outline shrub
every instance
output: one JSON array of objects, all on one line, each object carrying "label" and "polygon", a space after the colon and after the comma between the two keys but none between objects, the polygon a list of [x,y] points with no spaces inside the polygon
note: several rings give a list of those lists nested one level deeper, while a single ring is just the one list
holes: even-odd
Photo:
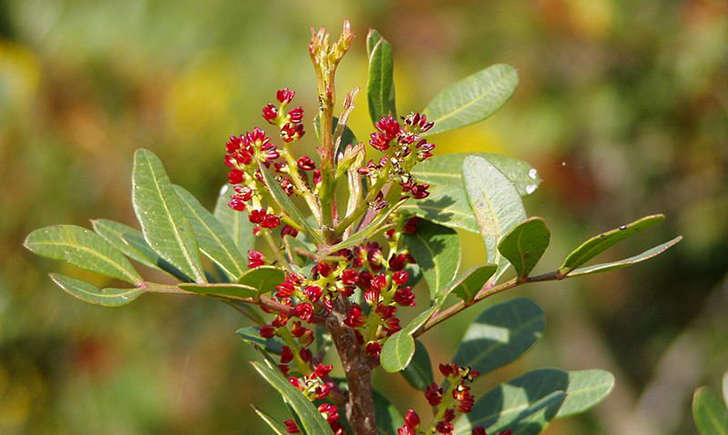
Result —
[{"label": "shrub", "polygon": [[[618,242],[665,219],[663,215],[651,215],[590,238],[574,249],[554,271],[534,276],[531,272],[549,245],[550,231],[541,217],[527,217],[521,197],[534,192],[540,182],[536,170],[522,160],[486,153],[433,156],[431,136],[481,121],[499,109],[511,96],[519,81],[514,67],[494,64],[442,90],[423,111],[397,117],[391,44],[374,30],[366,36],[370,75],[365,89],[374,130],[364,144],[346,124],[360,90],[354,89],[343,98],[343,110],[335,116],[335,76],[338,64],[350,48],[353,36],[347,23],[335,42],[324,29],[314,32],[308,49],[317,78],[319,104],[312,123],[319,144],[316,156],[294,155],[295,146],[306,136],[303,108],[293,107],[294,91],[279,89],[274,102],[263,107],[262,116],[278,139],[258,127],[229,139],[225,146],[229,183],[222,190],[212,214],[185,189],[171,183],[160,160],[150,150],[139,149],[134,156],[132,198],[141,231],[111,220],[92,220],[93,231],[68,224],[43,228],[29,234],[24,245],[36,254],[61,260],[132,285],[102,289],[68,276],[53,273],[50,278],[66,292],[86,302],[108,306],[122,306],[147,293],[194,295],[217,299],[234,307],[254,325],[236,331],[240,337],[259,351],[262,359],[250,364],[286,401],[293,417],[281,423],[254,408],[276,433],[303,432],[311,434],[340,433],[538,433],[552,420],[582,412],[606,397],[614,383],[613,375],[603,370],[568,371],[545,369],[532,371],[496,387],[476,400],[469,390],[474,379],[516,359],[539,338],[545,326],[544,312],[531,301],[519,297],[487,307],[468,328],[452,361],[439,362],[435,377],[427,350],[418,338],[446,320],[492,296],[532,282],[559,280],[625,267],[652,258],[680,241],[679,237],[627,259],[588,266],[589,261]],[[434,409],[431,419],[409,410],[403,415],[372,387],[371,372],[379,366],[389,373],[400,373]],[[461,249],[457,229],[481,234],[488,254],[479,267],[459,272]],[[176,284],[149,282],[136,271],[130,260],[168,273],[177,280]],[[333,345],[345,377],[332,377],[333,366],[322,363]],[[412,289],[422,281],[429,291],[417,297]]]}]

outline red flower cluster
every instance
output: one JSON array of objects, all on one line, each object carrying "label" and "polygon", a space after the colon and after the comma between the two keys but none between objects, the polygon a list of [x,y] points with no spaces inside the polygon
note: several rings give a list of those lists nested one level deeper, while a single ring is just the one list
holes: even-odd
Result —
[{"label": "red flower cluster", "polygon": [[409,194],[418,199],[427,198],[429,185],[417,183],[411,175],[410,170],[416,164],[432,156],[434,145],[419,136],[433,127],[434,122],[428,122],[425,115],[417,113],[410,113],[407,117],[403,117],[403,126],[390,115],[384,117],[375,123],[376,132],[371,133],[369,143],[375,149],[385,152],[385,156],[380,159],[378,163],[370,160],[366,166],[359,169],[359,174],[379,176],[382,170],[388,169],[391,177],[399,182],[404,194]]},{"label": "red flower cluster", "polygon": [[303,109],[299,106],[285,113],[285,108],[292,100],[295,95],[294,91],[285,88],[277,92],[277,99],[280,104],[277,108],[274,104],[268,104],[262,108],[262,112],[263,118],[269,123],[278,127],[280,131],[281,138],[286,142],[291,142],[299,140],[305,134],[302,122],[303,116]]},{"label": "red flower cluster", "polygon": [[[454,363],[440,364],[438,368],[447,381],[447,391],[435,383],[431,384],[425,391],[425,397],[431,406],[439,408],[434,423],[437,432],[443,434],[452,434],[454,427],[452,423],[458,413],[469,413],[472,409],[474,401],[469,385],[480,373],[467,367],[461,367]],[[420,419],[413,410],[409,410],[403,426],[398,429],[398,435],[404,435],[415,434]],[[481,427],[473,429],[473,434],[484,434],[485,430]]]}]

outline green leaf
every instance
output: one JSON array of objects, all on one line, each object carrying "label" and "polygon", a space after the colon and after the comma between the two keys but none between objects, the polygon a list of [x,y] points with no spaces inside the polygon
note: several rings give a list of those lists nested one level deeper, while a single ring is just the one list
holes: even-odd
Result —
[{"label": "green leaf", "polygon": [[415,351],[411,361],[401,373],[407,382],[414,388],[423,391],[434,382],[433,374],[429,355],[426,348],[422,342],[418,340],[415,340]]},{"label": "green leaf", "polygon": [[175,190],[185,211],[188,220],[191,224],[200,249],[203,253],[221,268],[232,280],[237,280],[247,269],[247,259],[242,255],[221,223],[207,210],[200,203],[192,194],[180,186],[174,185]]},{"label": "green leaf", "polygon": [[96,233],[82,227],[71,225],[58,225],[38,229],[29,234],[25,240],[24,246],[32,252],[38,255],[59,260],[63,260],[78,267],[135,284],[143,283],[142,279],[125,256]]},{"label": "green leaf", "polygon": [[566,275],[572,270],[588,261],[613,246],[617,243],[645,229],[663,221],[666,217],[661,214],[657,214],[644,217],[638,220],[592,237],[581,244],[568,255],[559,269],[562,274]]},{"label": "green leaf", "polygon": [[181,283],[177,285],[182,289],[200,294],[220,296],[225,296],[237,298],[254,298],[258,296],[258,291],[256,288],[244,285],[229,283],[201,284],[192,283]]},{"label": "green leaf", "polygon": [[384,370],[391,373],[400,371],[406,368],[413,356],[415,351],[415,341],[412,336],[434,313],[444,301],[444,298],[437,303],[419,314],[413,319],[403,328],[389,337],[385,342],[383,346],[380,358],[380,362]]},{"label": "green leaf", "polygon": [[497,269],[497,266],[493,264],[487,264],[473,268],[472,268],[463,274],[463,276],[453,283],[451,292],[466,302],[471,302],[477,294],[485,285],[490,277],[494,274]]},{"label": "green leaf", "polygon": [[116,307],[128,304],[141,295],[145,289],[135,288],[128,289],[108,288],[102,290],[88,283],[60,274],[50,274],[51,279],[63,290],[67,293],[87,303],[109,307]]},{"label": "green leaf", "polygon": [[434,123],[434,127],[425,134],[432,135],[466,126],[484,120],[498,110],[512,95],[518,84],[518,75],[515,69],[511,66],[503,64],[496,64],[484,69],[461,80],[443,89],[427,106],[423,112]]},{"label": "green leaf", "polygon": [[531,431],[519,432],[515,429],[522,426],[524,410],[536,408],[555,393],[566,394],[559,406],[547,413],[548,419],[566,417],[583,412],[601,402],[611,391],[614,385],[614,377],[608,372],[601,370],[587,370],[567,372],[555,369],[541,369],[527,373],[500,385],[487,393],[476,402],[471,413],[462,416],[456,423],[456,433],[464,433],[477,426],[485,426],[488,433],[494,433],[509,428],[516,433],[539,433]]},{"label": "green leaf", "polygon": [[604,272],[630,266],[652,258],[662,253],[682,240],[682,236],[675,237],[676,238],[631,257],[616,261],[589,266],[573,269],[567,276],[572,277]]},{"label": "green leaf", "polygon": [[405,234],[404,242],[408,250],[422,271],[424,278],[428,285],[432,301],[439,297],[456,275],[459,267],[461,251],[459,237],[455,230],[422,219],[417,225],[417,231],[413,234]]},{"label": "green leaf", "polygon": [[563,385],[563,373],[554,373],[558,370],[542,370],[543,374],[538,378],[542,385],[552,383],[551,391],[556,390],[564,390],[567,394],[567,398],[559,410],[556,418],[563,418],[584,412],[601,402],[604,398],[610,394],[614,386],[615,380],[613,375],[607,371],[595,369],[590,370],[568,371],[568,376],[567,385]]},{"label": "green leaf", "polygon": [[306,218],[283,190],[269,169],[261,165],[260,169],[271,194],[280,207],[281,210],[289,216],[295,222],[303,227],[305,232],[310,236],[317,245],[322,244],[323,240],[320,234],[314,229]]},{"label": "green leaf", "polygon": [[406,199],[400,201],[388,209],[387,211],[376,218],[368,225],[364,228],[348,238],[329,248],[329,252],[336,252],[336,251],[354,246],[368,239],[372,238],[377,234],[388,228],[385,225],[386,220],[405,203]]},{"label": "green leaf", "polygon": [[395,333],[388,338],[383,345],[380,357],[380,362],[383,369],[388,372],[392,373],[400,371],[408,366],[415,351],[415,342],[412,336],[403,329]]},{"label": "green leaf", "polygon": [[469,366],[482,373],[487,373],[515,360],[535,343],[542,335],[545,325],[545,315],[539,306],[526,298],[516,298],[490,307],[480,314],[467,330],[457,350],[454,361],[462,366]]},{"label": "green leaf", "polygon": [[277,354],[281,353],[284,343],[276,337],[269,338],[265,338],[260,335],[259,328],[251,326],[249,327],[244,327],[236,330],[236,334],[244,341],[250,344],[259,346],[269,352]]},{"label": "green leaf", "polygon": [[250,249],[254,249],[255,241],[255,237],[253,233],[254,224],[249,221],[247,214],[233,209],[227,204],[230,202],[231,196],[235,193],[233,188],[229,185],[224,185],[220,191],[213,214],[218,221],[222,224],[242,255],[245,256]]},{"label": "green leaf", "polygon": [[154,251],[185,274],[194,278],[196,282],[202,283],[206,281],[199,256],[197,243],[192,228],[185,215],[181,204],[159,158],[150,151],[145,149],[138,149],[134,155],[133,182],[133,204],[136,215],[141,225],[144,237]]},{"label": "green leaf", "polygon": [[284,399],[291,407],[300,419],[303,431],[308,434],[332,434],[330,427],[312,403],[282,375],[278,369],[273,367],[266,363],[256,362],[251,362],[255,370],[274,388],[279,392]]},{"label": "green leaf", "polygon": [[377,391],[373,389],[373,394],[375,413],[375,423],[377,427],[379,435],[391,435],[396,434],[398,428],[404,425],[405,421],[395,406],[392,405],[387,398]]},{"label": "green leaf", "polygon": [[463,175],[468,198],[485,243],[488,263],[497,264],[499,268],[491,279],[495,283],[508,267],[508,261],[501,256],[497,249],[497,245],[501,238],[520,222],[526,219],[526,214],[520,197],[513,184],[493,165],[481,157],[470,156],[463,161]]},{"label": "green leaf", "polygon": [[284,424],[280,423],[267,414],[265,413],[254,405],[250,404],[256,414],[271,428],[276,435],[289,435],[286,428]]},{"label": "green leaf", "polygon": [[282,283],[285,279],[285,273],[283,270],[273,266],[261,266],[249,270],[239,278],[238,283],[255,288],[260,295],[274,290],[276,286]]},{"label": "green leaf", "polygon": [[374,29],[370,29],[367,38],[367,48],[369,63],[367,90],[370,117],[373,123],[377,122],[383,117],[390,114],[396,118],[395,93],[393,78],[393,64],[392,49],[390,43],[386,40]]},{"label": "green leaf", "polygon": [[463,162],[467,156],[477,156],[486,159],[508,178],[515,186],[521,196],[533,193],[541,181],[535,169],[525,162],[512,158],[490,153],[473,153],[471,154],[453,154],[434,157],[416,165],[413,169],[412,174],[419,182],[430,184],[430,195],[425,199],[410,199],[402,206],[402,211],[421,217],[448,227],[459,228],[472,232],[478,233],[479,229],[468,200],[462,173]]},{"label": "green leaf", "polygon": [[498,388],[477,401],[472,411],[468,414],[463,414],[455,423],[454,434],[470,434],[475,427],[483,426],[488,433],[499,433],[510,428],[512,435],[534,435],[543,432],[554,417],[567,396],[564,391],[555,391],[544,397],[529,403],[519,389],[504,388],[499,390],[505,383]]},{"label": "green leaf", "polygon": [[728,406],[728,372],[726,372],[723,377],[723,382],[722,386],[723,396],[724,401]]},{"label": "green leaf", "polygon": [[706,387],[700,387],[695,392],[693,396],[692,409],[693,417],[696,425],[699,431],[702,435],[724,435],[728,434],[728,412],[724,403]]},{"label": "green leaf", "polygon": [[543,219],[539,217],[532,217],[518,224],[509,231],[501,240],[498,245],[498,250],[513,266],[519,278],[526,278],[533,269],[542,256],[549,244],[550,240],[550,233]]}]

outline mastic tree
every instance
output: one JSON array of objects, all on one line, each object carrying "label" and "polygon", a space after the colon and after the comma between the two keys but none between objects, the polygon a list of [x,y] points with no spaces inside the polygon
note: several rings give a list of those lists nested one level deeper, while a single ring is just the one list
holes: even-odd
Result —
[{"label": "mastic tree", "polygon": [[[313,32],[308,49],[317,80],[318,106],[310,120],[317,141],[316,156],[302,155],[295,148],[307,136],[302,107],[293,107],[295,91],[282,88],[261,111],[268,131],[257,127],[229,139],[224,148],[229,182],[222,190],[212,213],[183,187],[172,184],[159,158],[146,148],[135,152],[132,179],[133,205],[141,230],[107,219],[92,220],[93,230],[67,224],[33,230],[24,243],[30,251],[131,284],[100,289],[78,279],[55,273],[50,278],[66,292],[85,302],[107,306],[124,306],[146,293],[197,296],[216,299],[238,310],[251,324],[236,331],[242,340],[259,351],[260,359],[250,364],[281,396],[292,415],[281,422],[254,408],[275,433],[421,434],[426,433],[520,434],[541,432],[551,420],[585,411],[603,399],[613,387],[614,377],[604,370],[569,371],[542,369],[525,373],[476,398],[469,387],[478,376],[514,361],[539,339],[546,324],[543,311],[528,299],[514,298],[486,307],[467,329],[451,361],[436,361],[436,375],[426,347],[417,339],[441,323],[488,298],[529,283],[565,279],[629,266],[656,256],[677,243],[680,237],[623,260],[591,265],[590,260],[619,242],[665,219],[663,215],[651,215],[590,238],[575,248],[552,273],[531,274],[550,243],[550,231],[542,218],[527,216],[521,197],[534,192],[540,181],[536,170],[523,161],[490,153],[435,155],[431,136],[485,120],[510,98],[519,82],[515,68],[507,65],[492,65],[443,89],[422,111],[397,116],[391,44],[373,29],[365,38],[370,68],[365,93],[374,130],[364,142],[346,125],[360,90],[350,90],[342,100],[342,110],[336,114],[335,75],[339,64],[354,39],[348,21],[335,41],[324,28]],[[372,371],[380,369],[404,377],[432,408],[431,417],[396,409],[372,385]],[[481,234],[487,255],[476,268],[460,271],[462,250],[457,230]],[[138,273],[133,262],[169,273],[173,279],[163,283],[149,281]],[[339,377],[332,376],[333,365],[323,364],[328,354],[336,351]],[[416,297],[413,287],[428,288]]]}]

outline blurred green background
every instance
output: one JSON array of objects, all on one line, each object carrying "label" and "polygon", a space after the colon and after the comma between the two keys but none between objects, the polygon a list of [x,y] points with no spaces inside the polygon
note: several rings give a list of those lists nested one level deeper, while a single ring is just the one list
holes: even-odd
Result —
[{"label": "blurred green background", "polygon": [[[0,344],[0,433],[56,434],[267,433],[248,405],[253,401],[275,415],[284,415],[276,394],[250,371],[251,354],[232,332],[245,321],[228,307],[208,301],[158,296],[145,297],[124,309],[106,309],[81,303],[53,287],[46,274],[53,269],[84,277],[80,271],[32,256],[20,246],[25,235],[36,227],[63,222],[88,226],[88,218],[105,217],[133,224],[129,182],[133,150],[144,145],[162,157],[173,180],[189,189],[210,207],[226,175],[222,160],[225,137],[262,124],[260,109],[283,85],[297,90],[309,124],[316,90],[306,48],[310,25],[326,25],[337,35],[344,17],[351,19],[357,38],[339,73],[339,94],[366,83],[365,35],[368,27],[377,27],[394,45],[397,100],[401,112],[422,108],[441,87],[495,62],[516,65],[522,83],[505,109],[484,123],[434,138],[438,152],[493,151],[524,159],[536,166],[545,182],[526,202],[529,214],[545,216],[550,223],[553,243],[538,270],[545,271],[587,236],[657,211],[668,214],[667,224],[614,248],[605,258],[625,257],[681,233],[686,240],[655,261],[608,274],[515,290],[545,306],[549,323],[546,335],[521,361],[479,380],[477,392],[520,372],[544,366],[609,369],[617,375],[615,392],[589,415],[551,424],[549,434],[693,434],[689,410],[690,391],[699,384],[717,385],[728,363],[728,4],[723,0],[556,0],[301,2],[277,0],[262,2],[171,0],[0,0]],[[449,359],[468,319],[449,322],[424,338],[435,362]],[[411,405],[424,412],[426,402],[397,376],[377,374],[377,383],[404,412]],[[351,125],[361,139],[370,131],[365,99],[361,95]],[[465,235],[465,268],[482,260],[483,250],[476,235]]]}]

